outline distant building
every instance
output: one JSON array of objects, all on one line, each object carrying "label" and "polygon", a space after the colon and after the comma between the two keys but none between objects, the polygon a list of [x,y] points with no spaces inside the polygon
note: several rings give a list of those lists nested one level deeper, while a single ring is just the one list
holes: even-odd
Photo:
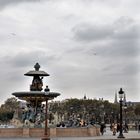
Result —
[{"label": "distant building", "polygon": [[[136,102],[128,101],[127,102],[126,95],[124,92],[123,104],[126,104],[129,108],[130,106],[134,107],[139,104],[140,104],[140,102]],[[115,93],[115,95],[114,104],[118,104],[119,103],[118,100],[117,93]]]},{"label": "distant building", "polygon": [[125,104],[127,102],[126,99],[126,94],[124,93],[123,103]]},{"label": "distant building", "polygon": [[130,106],[134,107],[139,104],[140,104],[140,102],[135,102],[130,101],[126,102],[126,104],[129,108]]},{"label": "distant building", "polygon": [[85,93],[84,98],[85,101],[87,98]]},{"label": "distant building", "polygon": [[115,97],[114,102],[116,104],[118,104],[117,95],[117,93],[115,93]]},{"label": "distant building", "polygon": [[99,98],[99,101],[104,101],[104,99],[103,98]]}]

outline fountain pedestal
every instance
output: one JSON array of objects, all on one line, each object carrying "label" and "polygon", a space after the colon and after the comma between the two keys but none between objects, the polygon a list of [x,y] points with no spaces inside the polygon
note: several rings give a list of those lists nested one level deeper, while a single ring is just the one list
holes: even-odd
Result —
[{"label": "fountain pedestal", "polygon": [[51,100],[60,95],[60,93],[52,92],[50,92],[50,90],[47,85],[43,92],[42,93],[43,87],[43,82],[42,80],[44,76],[49,76],[49,74],[44,71],[41,71],[39,70],[40,66],[37,62],[34,67],[36,69],[31,71],[30,71],[24,74],[26,76],[31,76],[33,77],[32,84],[30,86],[30,91],[20,92],[15,92],[11,94],[22,100],[25,100],[28,104],[28,110],[25,111],[23,115],[24,115],[23,120],[23,121],[27,120],[28,121],[32,121],[36,125],[38,126],[41,122],[41,116],[43,113],[41,108],[42,102],[46,101],[45,116],[45,125],[44,138],[43,136],[42,140],[50,140],[48,130],[48,120],[47,116],[48,112],[48,100]]}]

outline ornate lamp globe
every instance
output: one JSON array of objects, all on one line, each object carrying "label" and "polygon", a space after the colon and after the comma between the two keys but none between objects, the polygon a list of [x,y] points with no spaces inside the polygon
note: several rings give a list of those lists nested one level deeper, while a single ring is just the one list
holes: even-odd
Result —
[{"label": "ornate lamp globe", "polygon": [[122,100],[124,97],[124,92],[121,87],[119,93],[119,98]]}]

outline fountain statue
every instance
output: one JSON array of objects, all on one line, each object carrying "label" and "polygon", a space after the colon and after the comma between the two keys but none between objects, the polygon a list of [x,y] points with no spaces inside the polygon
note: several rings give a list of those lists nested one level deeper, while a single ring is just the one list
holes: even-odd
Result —
[{"label": "fountain statue", "polygon": [[[26,105],[23,109],[22,107],[22,117],[21,119],[24,127],[30,127],[31,123],[34,127],[41,127],[43,126],[43,122],[45,122],[45,127],[47,127],[47,104],[48,100],[54,99],[56,97],[60,95],[59,93],[51,92],[47,85],[46,86],[46,87],[43,92],[43,77],[48,76],[50,75],[44,71],[39,71],[40,67],[39,63],[36,63],[34,67],[35,69],[36,70],[32,70],[24,74],[26,76],[32,76],[33,78],[32,82],[30,86],[30,91],[20,92],[15,92],[11,94],[17,97],[22,100],[26,101]],[[41,103],[45,101],[46,103],[46,105],[45,105]]]}]

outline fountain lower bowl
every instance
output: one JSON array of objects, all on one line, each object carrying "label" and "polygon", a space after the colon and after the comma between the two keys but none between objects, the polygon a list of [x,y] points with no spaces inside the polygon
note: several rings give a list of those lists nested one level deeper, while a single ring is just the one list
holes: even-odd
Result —
[{"label": "fountain lower bowl", "polygon": [[60,93],[52,92],[48,92],[34,91],[25,91],[21,92],[15,92],[11,94],[13,95],[19,98],[19,99],[28,101],[29,100],[37,100],[43,102],[41,101],[46,101],[46,99],[49,100],[53,99],[58,96],[60,95]]}]

